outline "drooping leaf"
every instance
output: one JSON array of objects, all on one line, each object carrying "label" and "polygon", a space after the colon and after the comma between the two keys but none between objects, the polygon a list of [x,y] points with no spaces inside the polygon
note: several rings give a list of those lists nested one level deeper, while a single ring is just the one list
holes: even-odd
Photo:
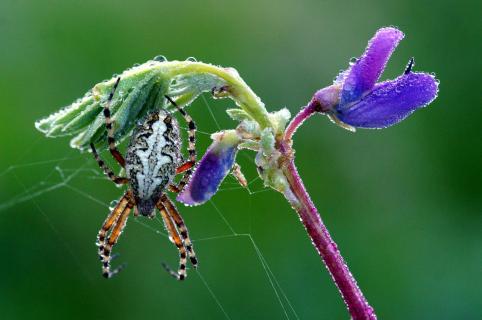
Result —
[{"label": "drooping leaf", "polygon": [[70,143],[71,147],[83,150],[87,148],[91,142],[96,143],[99,151],[107,147],[105,127],[105,120],[102,110],[113,87],[118,77],[120,77],[120,81],[110,106],[111,114],[114,124],[116,141],[121,141],[127,137],[136,124],[150,111],[166,106],[164,95],[168,95],[183,107],[192,103],[201,93],[226,86],[226,82],[219,75],[204,71],[202,67],[208,67],[217,71],[216,67],[192,61],[173,61],[169,62],[161,59],[155,59],[129,69],[119,75],[115,75],[110,79],[97,84],[80,99],[47,117],[36,122],[35,125],[37,129],[49,137],[73,136]]}]

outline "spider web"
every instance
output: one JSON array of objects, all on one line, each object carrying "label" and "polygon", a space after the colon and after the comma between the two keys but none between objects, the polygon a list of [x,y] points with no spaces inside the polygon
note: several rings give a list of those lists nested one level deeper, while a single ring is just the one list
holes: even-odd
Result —
[{"label": "spider web", "polygon": [[[101,213],[106,215],[110,204],[100,199],[85,187],[82,182],[99,180],[108,181],[88,154],[78,154],[77,150],[72,150],[64,157],[49,159],[42,159],[31,162],[22,162],[40,142],[43,137],[39,137],[23,154],[18,160],[18,164],[11,165],[0,172],[0,180],[13,179],[20,187],[21,192],[12,195],[7,199],[0,199],[0,215],[24,203],[30,202],[45,221],[59,242],[65,250],[83,276],[90,283],[96,281],[92,270],[85,267],[69,244],[69,239],[58,230],[57,223],[50,216],[49,211],[43,208],[38,199],[48,194],[54,194],[60,190],[71,192],[105,208]],[[247,217],[249,224],[248,232],[240,232],[236,229],[216,203],[216,197],[204,206],[211,206],[220,221],[225,227],[226,233],[192,239],[194,244],[216,241],[230,241],[235,239],[244,240],[248,246],[254,253],[272,293],[272,297],[279,306],[285,319],[300,319],[292,302],[281,285],[251,231],[253,206],[252,198],[260,194],[271,190],[263,187],[262,182],[258,176],[251,178],[246,188],[239,185],[235,178],[229,175],[223,183],[218,193],[231,192],[247,192],[249,201],[246,206]],[[217,292],[216,286],[211,283],[210,279],[199,269],[189,271],[191,275],[196,274],[221,314],[225,319],[232,319],[229,308],[223,304],[223,296]],[[157,228],[141,219],[129,219],[151,233],[164,238],[169,238],[164,229],[162,220],[156,214]],[[21,174],[37,168],[45,168],[46,175],[35,183],[26,183]],[[201,100],[208,112],[216,129],[221,129],[220,122],[215,116],[207,99],[202,95]],[[91,159],[78,166],[68,165],[72,161],[86,158]],[[253,163],[252,156],[241,152],[238,157],[243,157]],[[208,137],[210,133],[198,130],[198,135]],[[107,159],[108,155],[105,151],[102,156]]]}]

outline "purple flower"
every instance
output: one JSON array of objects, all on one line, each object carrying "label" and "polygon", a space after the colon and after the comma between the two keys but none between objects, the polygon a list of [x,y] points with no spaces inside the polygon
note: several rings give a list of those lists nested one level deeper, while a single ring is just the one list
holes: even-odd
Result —
[{"label": "purple flower", "polygon": [[396,79],[383,82],[376,83],[384,69],[389,58],[400,41],[404,36],[402,32],[394,28],[381,28],[370,41],[364,54],[353,63],[349,69],[339,75],[333,86],[318,91],[313,98],[313,102],[317,104],[321,111],[326,113],[336,121],[353,127],[368,128],[385,128],[400,122],[416,110],[428,104],[436,98],[438,90],[438,82],[431,74],[411,72],[414,62],[412,57],[404,73]]},{"label": "purple flower", "polygon": [[232,137],[228,137],[221,133],[208,149],[198,164],[188,184],[177,197],[177,200],[187,205],[199,205],[209,200],[217,191],[221,183],[233,167],[237,150],[238,139],[232,139]]}]

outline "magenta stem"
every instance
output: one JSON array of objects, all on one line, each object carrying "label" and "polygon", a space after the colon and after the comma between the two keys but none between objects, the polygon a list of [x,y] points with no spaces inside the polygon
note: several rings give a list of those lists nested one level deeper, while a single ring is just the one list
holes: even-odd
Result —
[{"label": "magenta stem", "polygon": [[319,105],[317,101],[312,100],[307,106],[303,108],[289,124],[285,131],[284,138],[285,141],[291,141],[291,139],[294,134],[300,125],[308,118],[317,111]]},{"label": "magenta stem", "polygon": [[315,247],[331,275],[333,280],[337,286],[351,315],[354,320],[375,320],[376,316],[374,310],[368,303],[340,253],[339,249],[331,237],[329,232],[323,223],[318,212],[305,188],[294,163],[293,153],[291,147],[291,137],[299,126],[308,118],[317,111],[315,103],[311,102],[308,106],[301,110],[299,114],[295,117],[287,128],[285,134],[285,140],[280,143],[280,150],[284,156],[288,159],[287,163],[283,168],[283,172],[289,183],[290,189],[283,193],[292,206],[297,212],[305,227]]}]

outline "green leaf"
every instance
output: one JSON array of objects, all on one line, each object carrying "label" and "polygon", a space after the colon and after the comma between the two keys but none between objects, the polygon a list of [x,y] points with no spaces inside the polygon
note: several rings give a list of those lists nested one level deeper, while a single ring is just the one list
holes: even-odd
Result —
[{"label": "green leaf", "polygon": [[248,113],[241,109],[227,109],[226,111],[229,116],[234,120],[238,121],[249,120],[253,120],[253,119]]},{"label": "green leaf", "polygon": [[239,119],[244,118],[258,122],[261,128],[271,127],[271,120],[261,101],[244,82],[233,68],[222,68],[208,64],[192,61],[166,61],[162,59],[155,59],[126,70],[121,74],[97,84],[82,97],[70,105],[35,123],[37,129],[49,137],[72,136],[70,144],[75,149],[86,150],[91,142],[97,143],[99,151],[107,147],[105,121],[102,110],[119,76],[120,81],[111,103],[110,108],[114,126],[116,140],[119,142],[126,138],[139,120],[149,112],[166,106],[164,95],[168,95],[183,107],[191,104],[202,92],[214,92],[222,88],[224,97],[232,98],[241,109],[236,114]]},{"label": "green leaf", "polygon": [[88,107],[95,104],[93,96],[91,91],[88,91],[83,98],[79,99],[72,104],[51,115],[48,117],[40,120],[35,123],[37,129],[45,134],[49,137],[57,137],[61,136],[70,135],[72,131],[64,131],[64,128],[70,123],[76,121],[76,119],[84,117],[81,115]]}]

